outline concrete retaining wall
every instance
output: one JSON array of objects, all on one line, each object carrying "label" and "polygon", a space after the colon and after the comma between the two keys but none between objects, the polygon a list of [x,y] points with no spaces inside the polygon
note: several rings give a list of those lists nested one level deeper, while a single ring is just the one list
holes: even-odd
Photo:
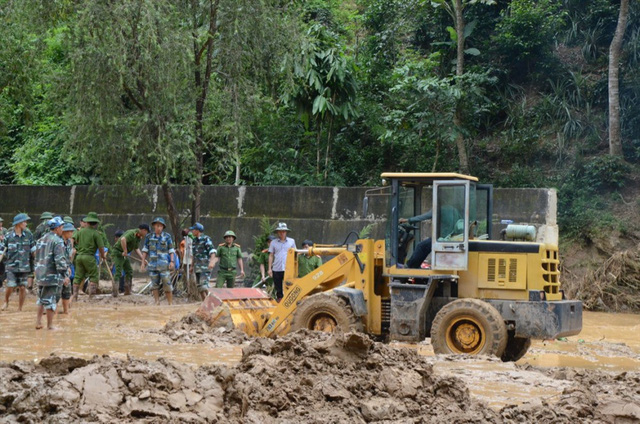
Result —
[{"label": "concrete retaining wall", "polygon": [[[238,234],[238,241],[246,252],[254,247],[253,236],[260,233],[260,222],[265,216],[272,222],[285,221],[292,230],[291,236],[301,243],[305,238],[324,243],[342,243],[350,231],[359,231],[368,224],[373,224],[372,238],[384,238],[387,197],[370,197],[367,218],[362,216],[362,200],[368,188],[261,186],[205,186],[202,200],[201,221],[214,241],[222,242],[222,234],[230,228]],[[96,211],[105,224],[112,224],[106,231],[111,240],[116,229],[135,228],[140,222],[148,222],[155,216],[166,216],[166,206],[161,188],[157,185],[138,188],[123,186],[0,186],[0,216],[4,219],[5,227],[9,227],[13,216],[19,212],[28,212],[35,223],[43,210],[62,215],[70,215],[77,220],[90,211]],[[504,219],[535,225],[538,229],[538,240],[557,244],[556,205],[556,191],[552,189],[496,189],[494,193],[494,238],[503,227],[499,222]],[[190,187],[176,185],[173,189],[177,208],[186,216],[191,206]]]}]

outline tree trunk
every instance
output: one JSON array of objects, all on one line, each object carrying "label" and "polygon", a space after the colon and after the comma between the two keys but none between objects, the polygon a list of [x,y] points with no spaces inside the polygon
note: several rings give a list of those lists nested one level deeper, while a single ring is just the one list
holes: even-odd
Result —
[{"label": "tree trunk", "polygon": [[462,76],[464,71],[464,52],[465,38],[464,33],[465,25],[463,13],[463,7],[462,0],[455,0],[455,28],[457,36],[457,51],[456,74],[458,76]]},{"label": "tree trunk", "polygon": [[181,238],[181,230],[179,227],[179,221],[178,212],[175,206],[175,202],[173,196],[172,189],[170,183],[166,182],[162,184],[163,193],[167,207],[168,217],[169,215],[169,221],[176,245],[180,244]]},{"label": "tree trunk", "polygon": [[[461,77],[464,73],[464,52],[465,38],[464,34],[465,26],[462,0],[455,0],[455,26],[457,37],[457,49],[456,76]],[[469,163],[462,128],[462,110],[460,100],[457,100],[453,123],[457,131],[456,138],[456,144],[459,158],[460,172],[465,174],[469,174]]]},{"label": "tree trunk", "polygon": [[620,107],[619,90],[619,65],[624,35],[627,24],[629,5],[629,0],[621,0],[618,22],[614,36],[610,46],[609,57],[608,91],[609,97],[609,149],[610,155],[623,157],[621,137]]}]

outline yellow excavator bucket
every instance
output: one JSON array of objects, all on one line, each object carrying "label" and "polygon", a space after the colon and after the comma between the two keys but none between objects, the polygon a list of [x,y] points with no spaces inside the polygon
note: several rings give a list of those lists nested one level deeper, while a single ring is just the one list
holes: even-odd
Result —
[{"label": "yellow excavator bucket", "polygon": [[209,293],[196,313],[199,317],[207,322],[210,326],[233,328],[240,330],[251,336],[257,336],[264,323],[277,306],[277,302],[261,289],[255,288],[215,288],[209,290]]}]

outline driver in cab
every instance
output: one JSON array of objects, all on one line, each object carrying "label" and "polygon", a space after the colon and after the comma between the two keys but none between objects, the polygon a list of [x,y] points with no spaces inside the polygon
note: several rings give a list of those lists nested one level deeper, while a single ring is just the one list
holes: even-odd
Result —
[{"label": "driver in cab", "polygon": [[[439,239],[444,239],[449,238],[464,230],[464,226],[461,231],[457,231],[458,223],[462,218],[458,210],[454,207],[447,205],[440,207],[440,230],[438,233]],[[432,244],[432,239],[429,237],[417,244],[410,258],[406,264],[407,268],[419,269],[421,265],[431,252]],[[409,218],[399,218],[399,224],[416,224],[426,220],[432,220],[432,210],[425,213]]]}]

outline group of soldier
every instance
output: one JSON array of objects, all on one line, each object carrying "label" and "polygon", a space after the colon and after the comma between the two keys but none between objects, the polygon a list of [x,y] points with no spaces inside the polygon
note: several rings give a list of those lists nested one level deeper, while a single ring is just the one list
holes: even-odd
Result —
[{"label": "group of soldier", "polygon": [[[60,217],[45,211],[40,218],[40,223],[32,234],[27,227],[30,217],[25,213],[19,213],[14,217],[11,229],[4,229],[0,217],[0,262],[4,261],[7,286],[2,311],[8,307],[10,297],[15,289],[19,292],[18,310],[22,310],[27,288],[32,287],[35,277],[38,311],[35,329],[43,329],[42,318],[46,314],[48,329],[53,328],[53,321],[58,303],[62,300],[63,314],[68,313],[72,301],[77,300],[81,285],[87,280],[87,292],[91,296],[95,293],[99,282],[99,261],[106,260],[107,237],[98,228],[100,220],[95,212],[91,212],[81,220],[80,227],[76,228],[71,217]],[[159,305],[160,289],[164,291],[167,301],[171,306],[173,291],[171,273],[176,267],[178,257],[172,236],[165,231],[166,223],[162,217],[157,217],[151,223],[151,227],[145,223],[118,236],[111,251],[116,276],[124,275],[124,295],[130,295],[132,290],[133,270],[130,260],[132,252],[136,252],[140,259],[140,270],[148,272],[155,303]],[[197,287],[203,300],[207,295],[212,271],[219,262],[216,287],[234,287],[236,276],[245,277],[241,248],[236,242],[236,234],[231,230],[224,232],[224,242],[215,247],[210,237],[204,234],[204,225],[197,223],[190,228],[180,246],[183,261],[187,258],[194,274]],[[294,239],[287,236],[290,230],[285,223],[278,223],[275,234],[268,237],[267,247],[258,258],[262,280],[272,279],[276,297],[279,301],[283,296],[282,285],[288,249],[296,247]],[[300,255],[298,265],[300,277],[323,264],[318,256]],[[314,244],[309,240],[304,240],[303,249]],[[114,283],[114,296],[119,295]]]}]

